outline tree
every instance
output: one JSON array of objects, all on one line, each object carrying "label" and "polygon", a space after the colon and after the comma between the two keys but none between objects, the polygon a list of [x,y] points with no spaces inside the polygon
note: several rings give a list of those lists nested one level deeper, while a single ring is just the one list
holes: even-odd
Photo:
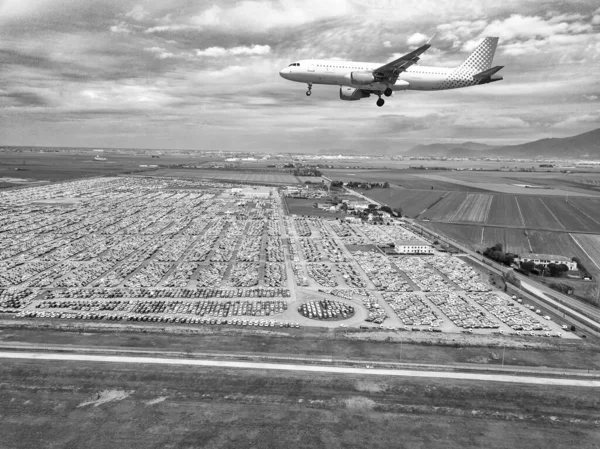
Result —
[{"label": "tree", "polygon": [[369,203],[368,208],[370,211],[374,211],[378,206],[375,204],[370,204]]},{"label": "tree", "polygon": [[397,206],[393,208],[393,211],[398,215],[396,216],[401,217],[403,216],[403,212],[401,207],[399,206]]},{"label": "tree", "polygon": [[524,271],[531,272],[535,269],[535,263],[532,261],[529,261],[525,262],[521,262],[520,264],[520,268],[524,270]]},{"label": "tree", "polygon": [[390,188],[390,186],[389,182],[386,181],[383,185],[383,188]]},{"label": "tree", "polygon": [[382,206],[378,209],[381,211],[389,213],[390,215],[394,215],[394,213],[392,209],[388,206],[386,205]]}]

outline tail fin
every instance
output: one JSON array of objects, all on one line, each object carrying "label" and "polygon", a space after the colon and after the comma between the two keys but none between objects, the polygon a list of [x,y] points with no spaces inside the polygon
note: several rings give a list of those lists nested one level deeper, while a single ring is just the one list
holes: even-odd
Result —
[{"label": "tail fin", "polygon": [[493,59],[498,43],[498,37],[487,37],[471,54],[460,67],[464,69],[469,69],[476,72],[481,72],[491,68]]}]

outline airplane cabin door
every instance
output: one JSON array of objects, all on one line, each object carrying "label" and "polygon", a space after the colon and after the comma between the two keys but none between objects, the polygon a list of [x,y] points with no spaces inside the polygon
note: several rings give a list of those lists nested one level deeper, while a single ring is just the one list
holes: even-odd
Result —
[{"label": "airplane cabin door", "polygon": [[310,63],[308,66],[308,70],[309,72],[313,72],[315,71],[315,67],[313,63]]}]

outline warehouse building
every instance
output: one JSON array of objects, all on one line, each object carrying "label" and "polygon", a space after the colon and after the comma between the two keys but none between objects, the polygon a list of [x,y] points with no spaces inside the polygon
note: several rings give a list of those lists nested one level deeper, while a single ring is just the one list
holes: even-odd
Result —
[{"label": "warehouse building", "polygon": [[433,249],[431,245],[424,241],[417,239],[411,240],[404,240],[395,242],[395,252],[399,254],[433,254]]}]

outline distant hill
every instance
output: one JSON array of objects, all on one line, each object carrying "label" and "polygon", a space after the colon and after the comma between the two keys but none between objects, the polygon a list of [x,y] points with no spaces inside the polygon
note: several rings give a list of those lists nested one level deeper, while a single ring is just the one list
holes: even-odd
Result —
[{"label": "distant hill", "polygon": [[463,143],[437,143],[425,145],[418,145],[407,151],[404,155],[411,156],[438,156],[461,157],[470,157],[474,155],[478,155],[480,151],[493,149],[494,147],[489,145],[475,142],[465,142]]},{"label": "distant hill", "polygon": [[527,158],[545,157],[556,158],[596,158],[600,157],[600,127],[598,129],[574,136],[563,138],[547,138],[522,144],[499,147],[487,152],[490,155],[503,157],[503,156]]}]

